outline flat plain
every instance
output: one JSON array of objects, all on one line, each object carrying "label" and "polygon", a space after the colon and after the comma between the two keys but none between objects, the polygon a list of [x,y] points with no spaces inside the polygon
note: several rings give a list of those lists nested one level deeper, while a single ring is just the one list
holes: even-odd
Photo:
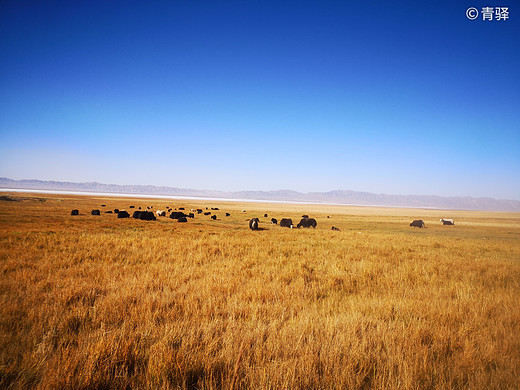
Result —
[{"label": "flat plain", "polygon": [[[0,193],[0,388],[21,389],[457,389],[520,389],[520,214],[294,204],[128,198],[65,195]],[[118,218],[107,210],[125,209],[131,213],[130,205],[154,211],[167,208],[209,209],[218,219],[200,213],[183,224],[163,216],[154,221]],[[291,218],[296,224],[304,213],[318,220],[317,229],[290,229],[270,224],[270,218]],[[260,217],[260,231],[250,231],[247,219]],[[413,219],[424,219],[427,228],[419,229],[408,226]],[[455,226],[441,226],[439,218],[454,218]],[[90,216],[91,209],[100,209],[101,216]],[[71,209],[79,209],[79,216],[70,216]]]}]

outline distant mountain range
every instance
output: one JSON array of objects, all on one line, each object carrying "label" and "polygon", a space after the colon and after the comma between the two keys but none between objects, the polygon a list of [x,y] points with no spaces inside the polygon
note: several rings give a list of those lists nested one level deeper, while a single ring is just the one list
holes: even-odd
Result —
[{"label": "distant mountain range", "polygon": [[474,198],[470,197],[448,197],[417,195],[396,195],[378,194],[345,190],[338,190],[326,192],[315,192],[303,193],[289,190],[267,191],[244,191],[230,192],[206,190],[185,189],[173,187],[144,185],[125,185],[105,184],[94,182],[81,183],[31,180],[14,180],[6,178],[0,178],[0,188],[7,189],[23,189],[53,191],[67,191],[103,193],[192,197],[197,198],[213,198],[297,202],[346,204],[347,205],[428,208],[456,210],[505,211],[520,212],[520,201],[514,200],[499,200],[487,197]]}]

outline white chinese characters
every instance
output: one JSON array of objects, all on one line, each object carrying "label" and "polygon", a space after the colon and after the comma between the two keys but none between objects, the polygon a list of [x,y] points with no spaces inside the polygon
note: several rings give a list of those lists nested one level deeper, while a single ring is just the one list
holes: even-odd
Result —
[{"label": "white chinese characters", "polygon": [[495,7],[495,19],[498,20],[507,20],[509,17],[509,12],[508,7]]},{"label": "white chinese characters", "polygon": [[[480,13],[482,16],[482,21],[504,21],[509,19],[509,7],[493,7],[487,6],[481,8]],[[471,7],[466,10],[466,15],[468,19],[473,20],[477,20],[479,15],[479,11],[476,7]]]}]

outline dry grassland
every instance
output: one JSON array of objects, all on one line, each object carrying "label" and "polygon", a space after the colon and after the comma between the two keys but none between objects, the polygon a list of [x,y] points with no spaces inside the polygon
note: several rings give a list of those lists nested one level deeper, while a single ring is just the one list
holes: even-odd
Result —
[{"label": "dry grassland", "polygon": [[[520,214],[350,207],[343,206],[270,204],[208,201],[108,198],[55,195],[13,194],[0,200],[0,388],[25,389],[380,389],[519,389],[520,381]],[[201,214],[184,225],[165,217],[153,222],[118,218],[104,210],[126,209],[129,205],[163,207],[219,207],[216,222]],[[317,229],[288,229],[268,224],[270,218],[290,217],[297,223],[304,212],[318,219]],[[263,230],[249,231],[246,219],[259,216]],[[424,219],[427,229],[409,228],[412,219]],[[455,218],[456,226],[440,226],[440,217]],[[102,216],[89,215],[92,208],[100,208]],[[82,215],[72,217],[69,212],[77,207]],[[330,231],[332,225],[341,228],[340,232]]]}]

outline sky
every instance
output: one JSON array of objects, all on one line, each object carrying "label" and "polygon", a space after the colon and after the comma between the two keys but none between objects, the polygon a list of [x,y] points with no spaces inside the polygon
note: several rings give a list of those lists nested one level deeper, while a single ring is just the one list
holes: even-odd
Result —
[{"label": "sky", "polygon": [[[303,192],[347,190],[392,194],[489,197],[520,200],[520,10],[515,1],[323,1],[104,1],[4,0],[0,4],[0,177],[114,184],[139,184],[228,191],[289,189]],[[483,20],[482,7],[508,7],[508,20]],[[476,20],[467,19],[466,10],[473,6],[479,13]]]}]

